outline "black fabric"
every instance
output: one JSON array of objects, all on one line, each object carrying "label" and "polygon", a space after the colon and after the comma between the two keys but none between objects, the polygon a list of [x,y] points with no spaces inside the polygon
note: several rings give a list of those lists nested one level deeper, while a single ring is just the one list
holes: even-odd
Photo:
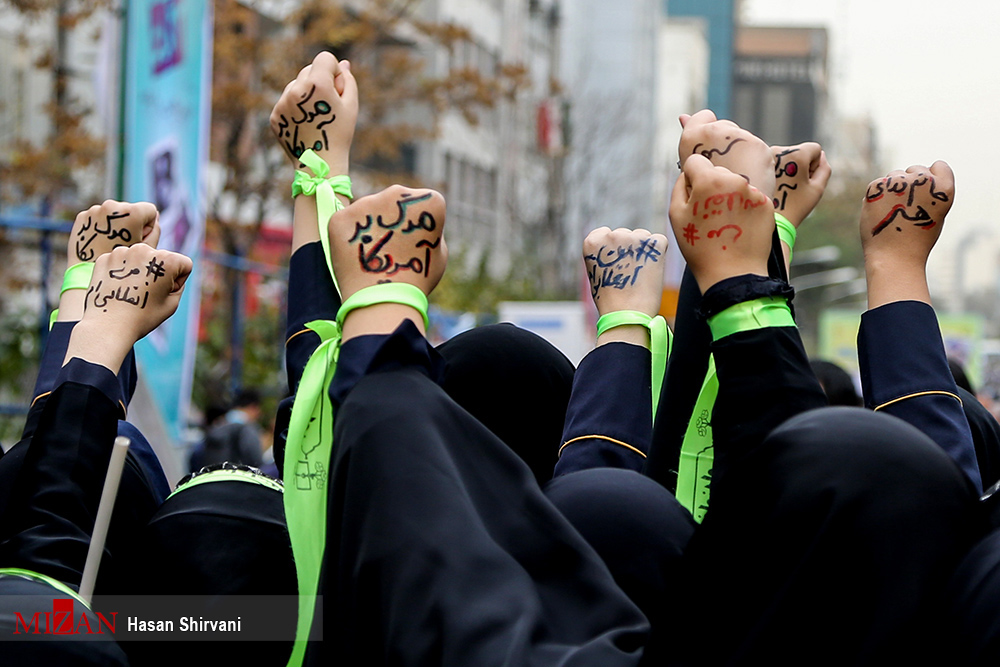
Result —
[{"label": "black fabric", "polygon": [[[687,575],[683,568],[682,555],[696,527],[692,515],[679,504],[674,496],[656,482],[633,471],[611,468],[594,468],[557,477],[546,485],[544,493],[598,553],[609,568],[616,582],[649,619],[655,633],[668,633],[677,626],[677,616],[687,606],[677,593]],[[644,654],[644,664],[666,664],[669,655],[653,656],[648,648]],[[675,642],[664,639],[655,645],[667,649]]]},{"label": "black fabric", "polygon": [[674,325],[674,337],[654,424],[651,448],[647,458],[644,474],[655,480],[672,492],[676,490],[678,461],[684,436],[707,372],[712,338],[708,324],[695,313],[701,300],[701,294],[690,268],[685,268],[679,292],[677,312]]},{"label": "black fabric", "polygon": [[771,327],[732,334],[712,344],[719,384],[719,389],[712,416],[713,438],[715,443],[713,479],[723,471],[728,462],[750,452],[775,428],[791,417],[805,411],[827,405],[827,399],[813,373],[796,327]]},{"label": "black fabric", "polygon": [[[48,613],[54,624],[53,600],[73,599],[45,583],[14,576],[2,576],[0,580],[0,635],[4,636],[0,650],[0,663],[7,667],[46,667],[50,666],[95,667],[126,667],[129,663],[123,650],[106,631],[106,626],[100,626],[98,617],[78,601],[73,600],[73,628],[83,631],[89,626],[95,633],[82,642],[74,636],[49,635],[47,641],[20,639],[14,632],[24,633],[23,621],[45,634],[46,620],[43,614]],[[96,634],[98,627],[104,628],[103,634]],[[36,613],[38,625],[32,625]],[[80,620],[83,615],[87,621]]]},{"label": "black fabric", "polygon": [[293,253],[289,262],[286,339],[285,354],[290,394],[295,392],[306,364],[319,342],[318,336],[305,328],[305,324],[314,320],[335,320],[342,301],[329,273],[322,245],[318,240],[302,246]]},{"label": "black fabric", "polygon": [[324,615],[324,643],[310,645],[307,664],[422,665],[505,665],[527,667],[538,665],[636,665],[649,627],[641,614],[617,587],[600,559],[542,494],[527,466],[487,429],[447,396],[421,369],[415,366],[369,374],[358,382],[337,413],[328,500],[326,557],[320,590],[328,602]]},{"label": "black fabric", "polygon": [[969,424],[960,402],[955,398],[958,388],[950,371],[935,312],[929,304],[917,301],[897,301],[866,311],[862,316],[858,336],[858,354],[865,405],[896,416],[913,425],[937,443],[966,473],[980,491],[984,489],[977,464],[975,447]]},{"label": "black fabric", "polygon": [[948,621],[942,632],[950,645],[949,664],[991,667],[1000,663],[1000,528],[995,528],[976,545],[962,561],[948,585],[945,607]]},{"label": "black fabric", "polygon": [[786,281],[752,274],[746,274],[725,279],[712,286],[703,296],[701,304],[698,309],[698,314],[706,320],[736,304],[765,297],[779,296],[791,301],[794,296],[794,290]]},{"label": "black fabric", "polygon": [[540,485],[551,478],[556,460],[574,376],[574,366],[560,351],[536,334],[509,324],[499,324],[476,328],[460,334],[436,348],[446,362],[442,386],[451,398],[474,416],[519,455],[531,469]]},{"label": "black fabric", "polygon": [[942,624],[941,600],[945,581],[982,529],[975,512],[976,494],[970,482],[938,447],[920,432],[896,418],[853,408],[824,408],[792,418],[713,480],[711,508],[684,555],[689,576],[682,594],[688,605],[681,631],[697,649],[683,656],[689,664],[848,665],[931,664]]},{"label": "black fabric", "polygon": [[[4,515],[0,519],[0,565],[34,570],[69,584],[79,585],[117,429],[120,408],[103,393],[91,386],[66,381],[49,396],[32,439],[12,487]],[[143,522],[149,516],[136,515],[127,490],[123,488],[116,501],[115,521],[123,519],[125,514]],[[113,542],[109,539],[102,562],[102,572],[113,564],[111,549]],[[119,516],[118,507],[123,509],[123,516]]]},{"label": "black fabric", "polygon": [[982,405],[977,398],[962,387],[958,387],[958,394],[962,401],[963,409],[970,428],[975,449],[977,462],[984,488],[988,488],[1000,481],[1000,424],[989,410]]},{"label": "black fabric", "polygon": [[[293,638],[297,614],[294,601],[297,590],[295,568],[284,516],[282,493],[272,488],[240,480],[210,482],[188,487],[171,496],[159,509],[145,527],[134,534],[128,557],[131,586],[121,594],[210,596],[217,595],[270,595],[287,597],[275,598],[273,622]],[[134,666],[172,664],[195,665],[244,664],[283,667],[291,651],[292,642],[249,642],[130,642],[123,644]],[[211,618],[210,608],[199,609],[195,606],[186,614]]]},{"label": "black fabric", "polygon": [[[684,436],[707,372],[712,336],[706,321],[698,312],[701,306],[702,294],[689,268],[685,267],[679,291],[677,310],[673,327],[674,339],[654,423],[653,438],[644,473],[673,492],[676,488],[678,463]],[[787,283],[789,278],[785,265],[780,239],[775,228],[768,260],[768,277]],[[789,306],[794,317],[794,306],[789,302]]]},{"label": "black fabric", "polygon": [[573,379],[573,387],[566,413],[566,419],[561,439],[565,443],[553,473],[554,477],[582,470],[601,467],[622,468],[642,472],[650,446],[652,431],[651,386],[651,355],[647,347],[621,342],[613,342],[596,347],[581,362]]}]

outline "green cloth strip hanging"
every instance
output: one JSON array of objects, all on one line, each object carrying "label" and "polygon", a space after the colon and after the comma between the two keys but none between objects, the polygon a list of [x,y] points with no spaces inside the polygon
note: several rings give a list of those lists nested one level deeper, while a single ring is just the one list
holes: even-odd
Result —
[{"label": "green cloth strip hanging", "polygon": [[329,222],[333,214],[346,207],[335,195],[339,194],[348,198],[353,198],[350,178],[345,175],[329,177],[330,167],[322,158],[311,149],[307,149],[299,158],[301,162],[311,169],[314,176],[300,170],[296,170],[292,186],[292,194],[293,198],[301,194],[316,196],[319,235],[330,274],[338,293],[340,292],[336,277],[333,270],[330,253],[329,230]]},{"label": "green cloth strip hanging", "polygon": [[326,537],[327,484],[333,444],[333,409],[328,390],[335,373],[339,355],[343,323],[348,314],[354,310],[382,303],[396,303],[413,307],[420,312],[426,327],[428,302],[426,295],[418,287],[404,283],[389,283],[363,288],[345,300],[338,312],[337,321],[318,320],[305,324],[320,337],[320,344],[308,360],[297,389],[288,429],[283,472],[285,516],[295,561],[299,595],[298,616],[295,644],[287,666],[298,667],[303,661],[312,624]]},{"label": "green cloth strip hanging", "polygon": [[601,316],[597,323],[597,332],[598,336],[613,328],[626,325],[637,325],[648,328],[650,335],[652,394],[652,414],[655,418],[667,362],[672,344],[672,335],[663,317],[659,315],[653,317],[638,311],[625,310],[607,313]]}]

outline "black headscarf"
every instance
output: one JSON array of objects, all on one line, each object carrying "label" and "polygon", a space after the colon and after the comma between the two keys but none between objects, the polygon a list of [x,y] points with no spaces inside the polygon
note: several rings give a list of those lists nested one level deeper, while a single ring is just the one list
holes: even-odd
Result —
[{"label": "black headscarf", "polygon": [[442,386],[452,399],[474,416],[526,462],[540,484],[550,479],[556,461],[574,374],[574,366],[558,349],[536,334],[506,323],[476,328],[458,335],[436,348],[447,363]]},{"label": "black headscarf", "polygon": [[[223,463],[219,468],[193,477],[215,476],[219,480],[183,485],[163,503],[144,529],[134,536],[133,551],[128,560],[131,565],[131,594],[156,595],[227,596],[249,595],[275,596],[274,623],[287,625],[283,634],[294,638],[297,586],[294,563],[284,517],[282,493],[274,481],[240,469],[240,477],[230,473],[237,467]],[[291,642],[200,642],[193,648],[185,642],[138,642],[124,644],[133,664],[223,664],[219,661],[260,665],[284,666],[291,649]],[[193,603],[189,615],[213,618],[211,608],[200,609]]]}]

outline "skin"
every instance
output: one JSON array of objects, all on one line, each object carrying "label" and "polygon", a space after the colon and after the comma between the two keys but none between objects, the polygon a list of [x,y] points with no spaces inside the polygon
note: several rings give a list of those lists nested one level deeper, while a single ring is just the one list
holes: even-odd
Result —
[{"label": "skin", "polygon": [[[379,193],[362,198],[335,214],[329,224],[332,263],[345,300],[360,290],[383,282],[406,283],[417,287],[428,296],[439,282],[446,268],[448,252],[443,236],[446,207],[444,197],[436,191],[394,185]],[[391,333],[403,319],[410,319],[423,334],[424,328],[422,316],[415,309],[398,304],[380,304],[352,311],[344,321],[343,340],[359,335],[377,333]],[[393,269],[388,263],[390,256],[395,266],[418,266],[411,261],[418,260],[420,269],[404,268]],[[401,201],[413,200],[405,209],[406,215],[400,222]],[[362,259],[363,255],[373,258],[367,269]],[[373,271],[371,267],[376,265],[389,270]],[[371,226],[359,231],[370,220]]]},{"label": "skin", "polygon": [[[121,247],[99,257],[96,262],[91,288],[102,282],[106,285],[116,282],[115,275],[127,274],[134,268],[141,272],[127,282],[138,284],[139,295],[148,292],[144,308],[113,299],[97,301],[95,289],[84,291],[86,298],[85,311],[81,320],[73,329],[64,363],[73,358],[80,358],[103,366],[116,373],[128,352],[136,342],[158,326],[175,312],[183,292],[185,283],[193,267],[192,260],[184,255],[154,248],[143,243],[128,247]],[[143,280],[146,266],[154,259],[163,265],[163,275],[154,280]]]},{"label": "skin", "polygon": [[[824,193],[832,173],[831,168],[824,152],[819,144],[813,141],[792,146],[772,146],[771,150],[775,158],[775,171],[776,187],[774,200],[775,210],[785,216],[797,230],[819,202]],[[783,240],[782,245],[786,271],[790,262],[791,249]]]},{"label": "skin", "polygon": [[[598,286],[594,301],[600,315],[625,310],[631,310],[654,316],[658,313],[662,297],[663,281],[663,261],[639,260],[634,253],[642,247],[653,248],[660,254],[655,256],[661,258],[667,247],[667,238],[661,234],[654,234],[644,229],[631,230],[623,228],[612,230],[607,227],[601,227],[588,234],[583,244],[583,254],[588,276],[601,276],[604,269],[600,263],[609,253],[628,252],[628,256],[622,261],[620,273],[631,276],[639,262],[644,265],[624,287]],[[599,336],[597,342],[598,346],[611,342],[624,342],[649,347],[649,331],[640,325],[625,325],[610,329]]]},{"label": "skin", "polygon": [[[82,261],[78,247],[83,247],[83,255],[89,258],[92,251],[92,261],[120,246],[129,246],[141,242],[156,248],[160,236],[159,215],[154,205],[147,202],[130,203],[107,200],[101,204],[93,206],[77,215],[70,233],[67,249],[67,266],[72,266]],[[83,315],[85,290],[74,289],[63,292],[60,297],[57,321],[78,322]],[[93,235],[92,230],[97,223],[104,224],[109,215],[114,216],[113,229],[119,234],[115,238],[102,234]],[[127,230],[127,234],[121,234],[122,230]]]},{"label": "skin", "polygon": [[872,309],[896,301],[913,300],[931,304],[926,275],[926,264],[931,250],[940,236],[946,216],[954,201],[955,183],[954,175],[949,165],[941,160],[929,166],[913,165],[902,171],[893,171],[869,184],[862,206],[859,225],[868,285],[868,308]]},{"label": "skin", "polygon": [[774,226],[773,205],[769,196],[752,186],[742,177],[723,167],[713,166],[708,159],[700,155],[693,155],[686,162],[672,194],[670,208],[670,220],[681,251],[703,294],[720,280],[744,274],[767,275],[767,263]]},{"label": "skin", "polygon": [[[290,138],[288,133],[297,129],[299,140],[309,148],[324,140],[324,132],[326,144],[315,152],[330,165],[330,176],[349,174],[349,154],[358,115],[358,87],[347,60],[339,61],[331,52],[321,52],[285,88],[270,115],[271,128],[293,166],[311,174],[311,170],[300,162],[289,146]],[[292,253],[303,245],[319,240],[319,235],[315,196],[296,196],[294,207]],[[304,118],[321,103],[329,106],[329,113],[316,115],[312,120],[299,123],[293,121]],[[350,201],[341,196],[341,201],[346,205]],[[336,117],[330,122],[331,115]]]}]

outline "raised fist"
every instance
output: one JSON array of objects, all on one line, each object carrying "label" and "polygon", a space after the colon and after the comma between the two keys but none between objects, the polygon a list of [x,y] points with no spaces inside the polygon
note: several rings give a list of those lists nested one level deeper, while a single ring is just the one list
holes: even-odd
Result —
[{"label": "raised fist", "polygon": [[71,230],[67,251],[68,267],[83,262],[92,262],[102,255],[120,247],[126,247],[142,242],[155,248],[159,240],[160,232],[158,212],[153,204],[145,202],[130,203],[107,200],[101,204],[93,206],[77,215]]},{"label": "raised fist", "polygon": [[775,159],[774,167],[776,186],[773,203],[776,212],[785,216],[797,228],[820,201],[831,175],[832,170],[820,145],[813,141],[792,146],[776,146],[770,147]]},{"label": "raised fist", "polygon": [[429,295],[440,280],[446,267],[447,250],[443,235],[445,216],[445,200],[439,192],[427,189],[412,189],[399,185],[394,185],[379,193],[361,198],[332,216],[329,225],[332,264],[344,299],[363,288],[382,283],[397,282],[413,284]]},{"label": "raised fist", "polygon": [[305,150],[312,149],[331,166],[331,176],[347,173],[350,149],[358,114],[358,89],[348,61],[339,61],[330,52],[320,52],[312,63],[301,70],[296,78],[286,86],[270,115],[270,123],[278,141],[296,168],[304,169],[299,158]]},{"label": "raised fist", "polygon": [[745,178],[748,183],[764,193],[769,197],[773,196],[775,187],[774,162],[770,147],[756,136],[728,120],[718,120],[711,110],[702,110],[692,116],[684,115],[680,118],[683,129],[678,149],[681,168],[691,155],[699,155],[708,159],[713,165],[723,167]]},{"label": "raised fist", "polygon": [[86,296],[82,323],[99,325],[108,337],[119,337],[127,341],[128,347],[157,327],[175,312],[182,294],[185,282],[192,269],[192,260],[184,255],[154,248],[142,243],[129,247],[121,247],[99,257]]},{"label": "raised fist", "polygon": [[722,167],[715,166],[700,154],[694,154],[685,162],[684,169],[673,190],[669,215],[678,246],[692,271],[702,293],[720,280],[743,274],[767,275],[767,264],[774,227],[774,212],[770,197],[748,183],[746,179]]},{"label": "raised fist", "polygon": [[654,317],[658,312],[661,304],[663,284],[663,265],[662,258],[667,246],[667,238],[661,234],[653,234],[644,229],[631,230],[623,228],[612,230],[607,227],[600,227],[589,234],[582,244],[585,266],[591,287],[591,293],[600,315],[621,310],[634,310]]},{"label": "raised fist", "polygon": [[945,217],[954,202],[954,175],[948,164],[938,160],[929,167],[914,165],[903,171],[896,170],[869,184],[863,203],[860,219],[860,233],[866,261],[880,259],[924,265],[932,248],[940,235]]}]

